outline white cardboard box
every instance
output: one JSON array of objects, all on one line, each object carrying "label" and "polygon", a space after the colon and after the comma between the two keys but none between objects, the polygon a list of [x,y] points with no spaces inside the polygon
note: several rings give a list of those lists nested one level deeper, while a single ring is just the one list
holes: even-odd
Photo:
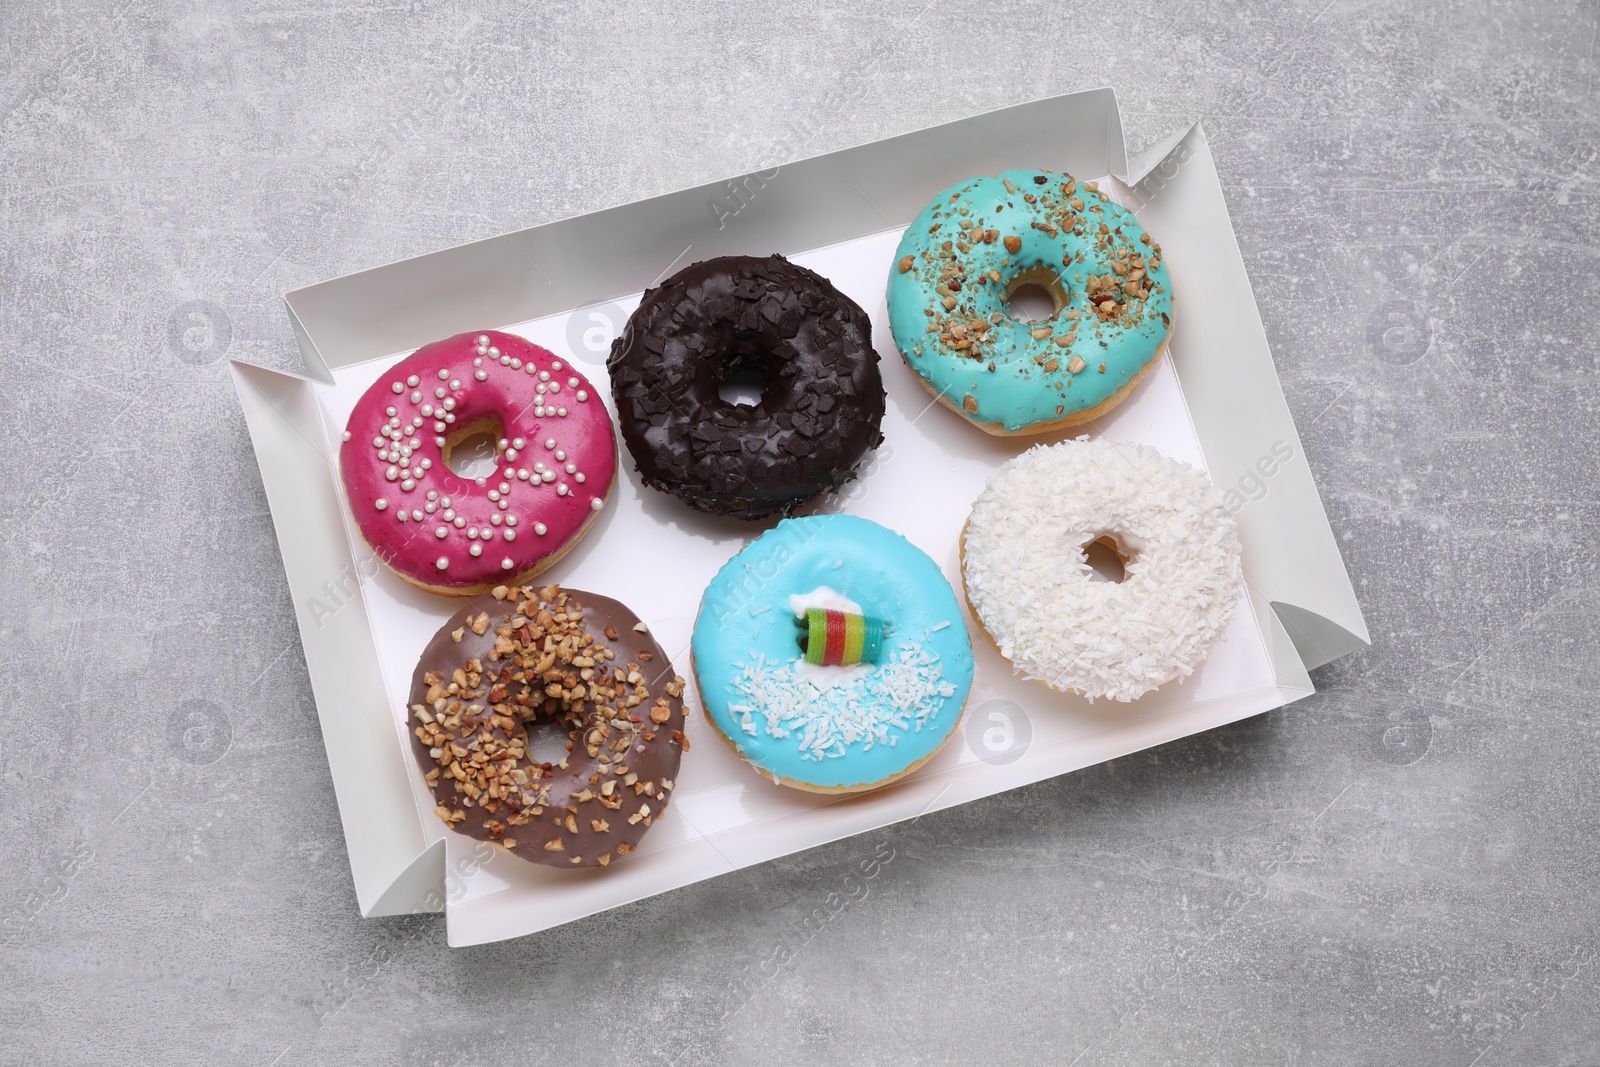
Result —
[{"label": "white cardboard box", "polygon": [[[294,291],[285,298],[307,371],[302,378],[235,363],[232,368],[266,488],[299,622],[363,916],[444,910],[450,945],[470,945],[525,934],[748,865],[1111,759],[1284,705],[1314,691],[1306,671],[1367,644],[1367,632],[1283,398],[1204,134],[1197,124],[1129,162],[1114,93],[1102,89],[1033,102],[745,176],[445,250]],[[694,715],[673,807],[631,858],[606,870],[564,871],[535,866],[444,830],[405,745],[404,695],[420,648],[460,602],[416,591],[378,565],[350,524],[337,473],[338,438],[354,400],[388,365],[426,342],[471,329],[509,329],[570,357],[604,390],[604,351],[643,290],[682,265],[717,255],[783,253],[827,276],[871,314],[889,399],[884,444],[855,484],[823,507],[867,516],[898,530],[934,556],[959,591],[956,538],[971,502],[998,464],[1037,440],[990,438],[936,404],[899,360],[887,327],[883,290],[900,231],[934,193],[962,179],[1015,167],[1041,167],[1100,177],[1164,246],[1178,312],[1169,354],[1126,403],[1085,430],[1115,440],[1143,441],[1209,471],[1237,508],[1248,590],[1223,642],[1196,674],[1131,704],[1091,703],[1018,680],[972,625],[978,668],[962,728],[925,768],[892,788],[849,799],[786,790],[755,775]],[[639,484],[626,452],[615,498],[593,530],[547,577],[624,600],[652,626],[682,674],[700,593],[721,563],[769,525],[706,518]]]}]

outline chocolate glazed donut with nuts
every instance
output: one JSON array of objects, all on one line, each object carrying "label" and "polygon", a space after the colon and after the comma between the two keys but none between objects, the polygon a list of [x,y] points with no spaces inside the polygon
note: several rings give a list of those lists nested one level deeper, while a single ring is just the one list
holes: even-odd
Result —
[{"label": "chocolate glazed donut with nuts", "polygon": [[[603,866],[632,851],[655,820],[663,817],[687,741],[684,735],[684,684],[645,625],[622,604],[602,596],[554,587],[496,587],[492,607],[469,605],[450,619],[425,648],[414,675],[409,702],[412,748],[437,804],[435,812],[452,829],[503,848],[531,862],[565,868]],[[568,729],[567,756],[557,763],[537,762],[528,751],[528,723],[553,720]]]},{"label": "chocolate glazed donut with nuts", "polygon": [[[868,316],[857,304],[817,274],[777,256],[723,257],[692,264],[646,294],[607,359],[621,432],[643,481],[706,513],[752,519],[783,513],[852,479],[864,454],[880,443],[885,397]],[[728,376],[754,375],[763,388],[755,405],[733,404],[718,394]]]}]

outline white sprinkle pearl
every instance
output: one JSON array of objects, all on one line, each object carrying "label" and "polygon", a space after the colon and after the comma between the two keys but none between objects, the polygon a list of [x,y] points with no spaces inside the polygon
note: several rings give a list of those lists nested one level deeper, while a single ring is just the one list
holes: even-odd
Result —
[{"label": "white sprinkle pearl", "polygon": [[513,568],[513,561],[509,558],[503,558],[501,565],[503,570],[509,570]]},{"label": "white sprinkle pearl", "polygon": [[347,430],[343,432],[341,440],[347,442],[351,440],[352,434]]},{"label": "white sprinkle pearl", "polygon": [[579,384],[579,380],[575,377],[569,378],[567,383],[569,387],[576,388]]},{"label": "white sprinkle pearl", "polygon": [[436,567],[442,571],[447,569],[449,564],[447,557],[440,557],[436,562]]},{"label": "white sprinkle pearl", "polygon": [[560,371],[563,367],[562,362],[558,360],[554,360],[551,365],[553,370]]},{"label": "white sprinkle pearl", "polygon": [[488,335],[484,334],[485,335],[479,335],[476,340],[477,344],[481,346],[488,346],[490,343],[490,339]]},{"label": "white sprinkle pearl", "polygon": [[556,440],[552,437],[545,440],[544,445],[547,449],[554,449],[556,444]]},{"label": "white sprinkle pearl", "polygon": [[588,398],[588,394],[586,390],[579,389],[576,394],[577,400],[584,403]]},{"label": "white sprinkle pearl", "polygon": [[598,511],[602,509],[604,505],[604,501],[602,497],[597,497],[592,500],[591,505],[592,510]]},{"label": "white sprinkle pearl", "polygon": [[386,479],[391,482],[398,480],[399,476],[399,469],[395,466],[391,466],[386,469],[385,475]]},{"label": "white sprinkle pearl", "polygon": [[449,377],[449,371],[446,369],[439,370],[437,375],[440,380],[447,380]]},{"label": "white sprinkle pearl", "polygon": [[508,542],[515,540],[515,530],[507,529],[503,531],[504,539]]},{"label": "white sprinkle pearl", "polygon": [[416,485],[415,479],[407,478],[400,483],[402,490],[408,492],[414,489]]},{"label": "white sprinkle pearl", "polygon": [[420,384],[420,377],[414,374],[407,377],[406,384],[410,387],[415,387]]},{"label": "white sprinkle pearl", "polygon": [[382,511],[386,510],[388,506],[388,501],[384,498],[380,497],[375,500],[374,505],[378,511]]},{"label": "white sprinkle pearl", "polygon": [[436,537],[439,539],[444,539],[448,533],[448,528],[444,526],[440,526],[436,528]]},{"label": "white sprinkle pearl", "polygon": [[482,552],[482,546],[478,544],[472,544],[469,548],[469,554],[474,557],[480,556]]},{"label": "white sprinkle pearl", "polygon": [[396,394],[403,393],[405,387],[402,382],[397,381],[392,384],[392,391]]},{"label": "white sprinkle pearl", "polygon": [[544,536],[547,532],[547,525],[541,522],[536,522],[534,527],[535,533],[539,536]]},{"label": "white sprinkle pearl", "polygon": [[[515,527],[518,523],[518,520],[516,516],[506,516],[505,521],[506,525]],[[499,516],[492,517],[497,520]]]},{"label": "white sprinkle pearl", "polygon": [[574,475],[576,481],[581,484],[581,483],[585,482],[586,478],[585,474],[579,472]]},{"label": "white sprinkle pearl", "polygon": [[474,379],[480,382],[486,381],[488,376],[486,371],[480,369],[474,372]]}]

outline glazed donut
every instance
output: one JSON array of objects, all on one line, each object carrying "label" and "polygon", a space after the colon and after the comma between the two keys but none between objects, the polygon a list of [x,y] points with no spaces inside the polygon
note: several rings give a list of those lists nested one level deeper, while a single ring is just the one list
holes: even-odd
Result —
[{"label": "glazed donut", "polygon": [[[613,347],[607,363],[622,436],[645,483],[711,514],[756,518],[783,512],[851,479],[864,453],[880,444],[885,399],[867,313],[825,279],[776,255],[767,258],[725,257],[692,264],[646,294]],[[730,372],[758,374],[764,394],[752,407],[722,400],[719,387]]]},{"label": "glazed donut", "polygon": [[[498,846],[528,861],[562,868],[607,866],[613,857],[632,852],[652,823],[664,815],[685,749],[683,682],[648,630],[626,607],[606,597],[552,586],[493,589],[494,604],[464,606],[434,635],[417,664],[408,700],[413,753],[436,802],[435,813],[453,830]],[[550,720],[566,728],[568,755],[557,763],[537,762],[529,752],[528,723]]]},{"label": "glazed donut", "polygon": [[[491,332],[457,336],[422,347],[383,374],[361,397],[349,417],[340,452],[341,477],[356,525],[374,553],[404,579],[430,592],[462,596],[529,579],[560,559],[592,525],[615,480],[619,453],[609,414],[586,378],[552,353],[515,335]],[[498,439],[496,472],[472,480],[456,474],[448,466],[453,445],[486,430]]]},{"label": "glazed donut", "polygon": [[[1069,175],[1031,169],[969,180],[940,193],[903,233],[886,292],[893,336],[904,360],[938,399],[986,432],[1002,435],[1038,433],[1083,423],[1106,413],[1128,395],[1164,349],[1171,332],[1173,307],[1170,280],[1160,249],[1127,210],[1111,201],[1092,181],[1080,185]],[[1036,286],[1051,294],[1056,312],[1037,322],[1019,321],[1008,312],[1008,298],[1024,286]]]},{"label": "glazed donut", "polygon": [[[983,630],[1019,674],[1060,690],[1125,702],[1194,671],[1221,638],[1244,590],[1234,518],[1206,474],[1150,447],[1081,439],[1050,446],[1038,445],[1006,463],[975,502],[961,539],[962,572],[968,601]],[[1096,541],[1115,550],[1126,566],[1122,583],[1095,579],[1086,557],[1087,546]]]},{"label": "glazed donut", "polygon": [[820,793],[852,793],[884,786],[916,770],[937,752],[957,725],[972,682],[974,663],[970,641],[954,592],[933,560],[898,534],[868,520],[845,514],[786,519],[738,553],[719,571],[703,595],[692,638],[692,664],[710,722],[735,751],[764,776],[780,784]]}]

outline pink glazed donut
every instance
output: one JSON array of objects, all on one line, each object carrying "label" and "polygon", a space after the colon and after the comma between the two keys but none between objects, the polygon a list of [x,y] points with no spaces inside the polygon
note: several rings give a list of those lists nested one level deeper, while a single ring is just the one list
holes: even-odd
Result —
[{"label": "pink glazed donut", "polygon": [[[354,519],[373,552],[405,580],[430,592],[455,596],[475,595],[497,586],[522,584],[554,563],[583,536],[600,512],[615,481],[618,464],[617,440],[610,416],[588,379],[547,350],[509,333],[463,334],[426,345],[388,370],[359,399],[347,423],[340,454],[342,479]],[[476,479],[454,473],[449,464],[452,447],[485,432],[497,440],[496,471]]]}]

